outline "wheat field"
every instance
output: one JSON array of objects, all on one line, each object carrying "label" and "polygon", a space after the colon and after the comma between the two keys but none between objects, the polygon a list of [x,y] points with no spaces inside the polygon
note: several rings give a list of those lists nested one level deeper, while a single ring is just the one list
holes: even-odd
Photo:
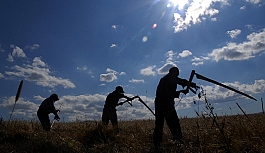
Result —
[{"label": "wheat field", "polygon": [[183,133],[184,145],[177,145],[172,142],[170,133],[166,124],[164,127],[164,132],[162,146],[158,149],[153,147],[152,139],[152,135],[154,127],[154,120],[141,120],[119,121],[119,132],[113,129],[110,124],[107,128],[103,128],[100,121],[89,121],[83,122],[79,121],[73,122],[55,122],[54,129],[50,132],[45,132],[38,121],[12,120],[9,124],[1,118],[0,125],[0,153],[28,153],[39,152],[48,153],[52,152],[71,153],[86,153],[90,152],[95,153],[119,153],[166,152],[202,153],[219,152],[233,152],[240,153],[265,152],[265,145],[264,141],[265,129],[265,114],[253,114],[251,115],[242,115],[215,117],[198,116],[197,118],[181,118],[180,121]]}]

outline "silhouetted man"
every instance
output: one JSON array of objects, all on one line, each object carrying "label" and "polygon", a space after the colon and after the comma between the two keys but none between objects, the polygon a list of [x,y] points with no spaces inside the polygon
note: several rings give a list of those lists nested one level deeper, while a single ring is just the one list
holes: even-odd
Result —
[{"label": "silhouetted man", "polygon": [[[184,90],[176,91],[177,87],[177,84],[181,85],[183,88],[188,85],[188,81],[186,79],[182,79],[178,77],[179,75],[179,69],[176,67],[172,67],[169,71],[169,73],[162,78],[161,78],[159,83],[157,87],[155,101],[155,127],[153,135],[153,140],[155,147],[160,147],[160,145],[162,141],[163,131],[164,119],[165,119],[168,126],[172,135],[173,135],[173,140],[177,141],[175,142],[183,143],[182,138],[182,134],[181,127],[180,125],[178,116],[175,109],[174,103],[174,98],[179,98],[179,96],[181,92],[187,95],[188,91],[189,90]],[[191,83],[190,86],[192,87],[196,87],[196,83]]]},{"label": "silhouetted man", "polygon": [[112,125],[112,126],[117,128],[118,124],[116,109],[116,106],[124,104],[122,103],[118,103],[120,98],[125,98],[129,101],[133,100],[133,98],[130,98],[124,95],[124,92],[122,87],[121,86],[117,86],[113,92],[109,93],[106,99],[105,104],[103,109],[102,120],[103,125],[108,125],[109,121],[111,121]]},{"label": "silhouetted man", "polygon": [[61,110],[56,110],[54,104],[54,102],[58,101],[59,99],[57,94],[53,94],[48,98],[47,98],[43,101],[39,107],[38,112],[37,110],[37,115],[41,123],[44,130],[49,131],[50,131],[51,127],[49,116],[50,113],[53,113],[55,115],[53,119],[60,120],[60,118],[57,113],[58,112]]}]

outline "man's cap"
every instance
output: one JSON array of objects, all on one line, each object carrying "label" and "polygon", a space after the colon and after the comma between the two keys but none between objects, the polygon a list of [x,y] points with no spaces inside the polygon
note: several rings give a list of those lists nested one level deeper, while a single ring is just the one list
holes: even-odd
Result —
[{"label": "man's cap", "polygon": [[59,98],[57,94],[53,94],[49,97],[52,97],[55,101],[59,100]]},{"label": "man's cap", "polygon": [[125,93],[122,87],[121,86],[117,86],[115,90],[120,92],[121,93]]}]

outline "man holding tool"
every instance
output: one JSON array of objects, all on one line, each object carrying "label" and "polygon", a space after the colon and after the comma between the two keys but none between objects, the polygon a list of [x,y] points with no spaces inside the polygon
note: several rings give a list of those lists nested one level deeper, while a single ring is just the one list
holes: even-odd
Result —
[{"label": "man holding tool", "polygon": [[131,101],[135,98],[130,98],[124,95],[124,91],[122,87],[121,86],[117,86],[113,92],[109,93],[107,97],[104,105],[102,117],[102,121],[103,125],[107,126],[110,120],[111,122],[113,127],[117,128],[118,127],[118,123],[116,110],[116,106],[124,104],[124,102],[118,103],[120,98],[124,98],[128,99],[125,101]]},{"label": "man holding tool", "polygon": [[182,86],[184,88],[185,86],[189,86],[195,88],[197,88],[196,84],[185,79],[179,78],[179,70],[177,67],[174,67],[170,68],[169,73],[162,78],[161,78],[157,87],[156,93],[155,104],[155,127],[153,135],[153,142],[155,147],[160,147],[160,143],[162,142],[163,128],[164,124],[164,120],[166,120],[166,122],[169,128],[171,133],[173,136],[173,140],[177,143],[183,143],[182,138],[182,134],[181,127],[180,125],[178,116],[176,112],[174,104],[175,104],[174,99],[175,98],[179,98],[179,96],[181,92],[185,94],[187,94],[189,90],[187,89],[176,91],[177,87],[178,84]]},{"label": "man holding tool", "polygon": [[37,110],[37,115],[41,123],[44,130],[49,131],[50,131],[51,127],[49,116],[50,113],[53,113],[55,115],[53,119],[60,120],[60,118],[57,113],[58,112],[60,112],[60,110],[56,110],[54,104],[55,102],[59,100],[58,96],[57,94],[53,94],[48,98],[47,98],[43,101],[39,107],[38,112]]}]

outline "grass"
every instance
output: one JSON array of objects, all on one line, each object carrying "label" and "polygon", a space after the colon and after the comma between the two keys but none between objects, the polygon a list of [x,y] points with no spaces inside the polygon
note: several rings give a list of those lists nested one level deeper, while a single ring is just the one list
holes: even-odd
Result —
[{"label": "grass", "polygon": [[[96,152],[104,153],[121,152],[139,153],[144,152],[218,152],[240,152],[244,153],[261,152],[265,152],[265,143],[264,139],[265,131],[265,114],[254,114],[246,116],[242,115],[215,117],[216,123],[213,124],[213,117],[209,117],[201,116],[197,118],[184,118],[180,119],[183,132],[184,141],[184,145],[175,145],[170,141],[171,135],[167,126],[165,124],[162,146],[160,150],[156,150],[153,148],[152,137],[154,126],[154,120],[143,120],[121,121],[119,123],[119,134],[113,130],[110,124],[108,128],[104,129],[99,121],[83,122],[54,123],[54,127],[55,129],[50,132],[43,131],[40,123],[36,121],[12,120],[6,128],[7,122],[1,119],[0,126],[0,149],[2,153],[31,152],[65,152]],[[220,127],[223,131],[223,133],[220,132]]]},{"label": "grass", "polygon": [[206,94],[203,90],[201,92],[205,102],[205,106],[207,115],[201,115],[197,112],[198,118],[181,118],[180,122],[183,134],[184,145],[176,145],[171,140],[172,137],[168,128],[165,124],[164,128],[163,142],[160,149],[153,148],[152,137],[154,126],[154,120],[141,120],[119,121],[119,130],[112,128],[110,124],[108,127],[103,127],[99,121],[87,121],[83,122],[79,121],[73,122],[56,122],[51,132],[43,131],[41,126],[38,121],[13,120],[9,122],[0,117],[0,153],[15,153],[19,152],[28,153],[34,152],[47,153],[91,153],[139,153],[160,152],[171,153],[169,152],[179,153],[177,152],[186,153],[231,153],[258,153],[265,152],[265,123],[265,114],[251,114],[247,115],[239,106],[244,115],[225,116],[217,116],[214,112],[214,107],[207,101]]}]

